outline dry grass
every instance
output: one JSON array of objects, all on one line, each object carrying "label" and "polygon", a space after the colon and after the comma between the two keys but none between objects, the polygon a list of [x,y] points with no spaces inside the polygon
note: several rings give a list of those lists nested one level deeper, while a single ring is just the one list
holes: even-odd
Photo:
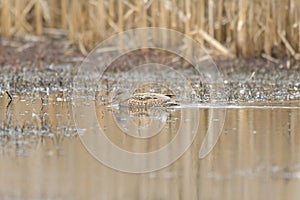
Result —
[{"label": "dry grass", "polygon": [[2,35],[9,36],[25,33],[34,33],[39,35],[50,29],[63,29],[67,32],[69,39],[80,47],[81,51],[86,52],[86,48],[91,48],[100,41],[117,32],[137,27],[153,26],[166,27],[174,29],[189,35],[198,40],[201,44],[210,46],[221,54],[229,56],[241,56],[246,57],[264,54],[270,56],[279,56],[290,55],[298,58],[300,50],[300,0],[268,0],[264,1],[256,0],[188,0],[184,1],[174,0],[150,0],[146,1],[134,0],[79,0],[75,1],[65,0],[0,0],[0,31]]}]

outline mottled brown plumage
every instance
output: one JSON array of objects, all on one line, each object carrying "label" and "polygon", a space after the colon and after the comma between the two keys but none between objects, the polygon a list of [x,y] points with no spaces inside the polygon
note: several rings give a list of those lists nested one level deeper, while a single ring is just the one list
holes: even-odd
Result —
[{"label": "mottled brown plumage", "polygon": [[136,93],[132,95],[131,95],[129,99],[128,100],[128,105],[131,107],[163,107],[174,106],[179,105],[171,98],[175,95],[167,95],[155,93]]}]

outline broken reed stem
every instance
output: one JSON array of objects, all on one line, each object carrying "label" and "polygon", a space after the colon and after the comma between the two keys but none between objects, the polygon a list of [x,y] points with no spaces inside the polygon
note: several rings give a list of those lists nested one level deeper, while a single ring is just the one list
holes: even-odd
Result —
[{"label": "broken reed stem", "polygon": [[234,55],[225,47],[219,42],[215,39],[212,37],[207,33],[202,30],[199,30],[199,33],[200,37],[201,37],[207,42],[215,48],[221,53],[224,55],[228,56],[229,57],[234,57]]},{"label": "broken reed stem", "polygon": [[[264,1],[254,0],[188,0],[184,1],[174,0],[151,0],[147,1],[137,0],[125,0],[121,1],[111,0],[79,0],[75,1],[65,0],[0,0],[0,34],[8,36],[17,33],[28,33],[43,34],[43,29],[54,28],[67,30],[71,42],[79,44],[82,50],[105,39],[110,35],[117,32],[139,27],[160,27],[171,28],[198,39],[202,45],[209,44],[226,55],[255,56],[263,54],[284,56],[288,52],[295,55],[299,55],[300,49],[300,0],[268,0]],[[164,35],[161,41],[164,45],[173,40]],[[125,44],[120,41],[120,47]]]},{"label": "broken reed stem", "polygon": [[288,41],[285,36],[285,33],[281,32],[278,33],[282,41],[286,47],[289,52],[290,52],[292,56],[295,56],[296,52],[295,51],[291,45]]}]

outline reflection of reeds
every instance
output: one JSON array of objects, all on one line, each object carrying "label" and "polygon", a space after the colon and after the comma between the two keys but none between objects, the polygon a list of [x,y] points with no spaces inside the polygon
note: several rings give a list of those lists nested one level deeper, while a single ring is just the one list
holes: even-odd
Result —
[{"label": "reflection of reeds", "polygon": [[136,27],[155,26],[172,28],[192,36],[204,45],[208,44],[222,54],[228,55],[253,56],[263,53],[267,55],[283,55],[287,54],[298,57],[300,49],[300,4],[298,0],[270,0],[264,1],[252,0],[201,0],[197,1],[159,0],[142,1],[136,0],[126,0],[122,1],[108,0],[69,1],[65,0],[58,1],[50,0],[0,0],[1,35],[9,35],[26,32],[40,34],[47,28],[64,29],[68,30],[69,40],[78,44],[83,53],[86,47],[92,47],[95,43],[104,39],[113,33]]}]

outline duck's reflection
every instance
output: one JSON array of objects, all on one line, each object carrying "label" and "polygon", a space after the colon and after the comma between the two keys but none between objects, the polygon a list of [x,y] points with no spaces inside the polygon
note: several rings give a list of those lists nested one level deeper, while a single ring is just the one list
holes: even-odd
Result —
[{"label": "duck's reflection", "polygon": [[171,122],[176,123],[176,119],[171,113],[176,111],[170,108],[152,107],[133,107],[121,106],[117,108],[119,109],[114,109],[112,113],[115,121],[118,126],[122,131],[128,135],[135,137],[142,138],[148,138],[158,134],[166,126],[170,126]]}]

